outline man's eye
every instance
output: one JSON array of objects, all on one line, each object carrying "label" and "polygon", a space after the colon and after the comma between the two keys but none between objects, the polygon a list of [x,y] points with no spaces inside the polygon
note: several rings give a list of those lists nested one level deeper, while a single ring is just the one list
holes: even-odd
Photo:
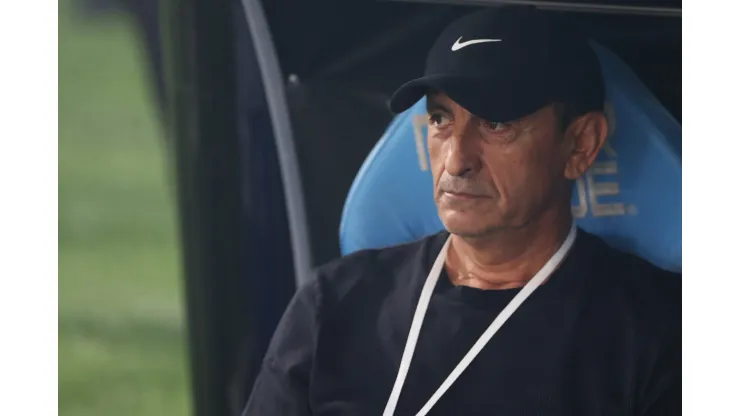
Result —
[{"label": "man's eye", "polygon": [[430,114],[429,117],[429,121],[430,125],[437,127],[443,127],[449,122],[448,118],[441,114]]},{"label": "man's eye", "polygon": [[484,120],[482,120],[483,125],[489,130],[493,131],[494,132],[503,132],[509,129],[511,124],[499,122],[495,122]]}]

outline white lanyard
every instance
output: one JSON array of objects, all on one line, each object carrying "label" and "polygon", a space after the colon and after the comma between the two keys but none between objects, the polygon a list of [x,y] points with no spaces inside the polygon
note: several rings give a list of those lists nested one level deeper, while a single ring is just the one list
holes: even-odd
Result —
[{"label": "white lanyard", "polygon": [[[548,278],[560,264],[572,246],[575,240],[577,227],[574,222],[566,239],[558,250],[532,279],[526,284],[500,313],[453,370],[447,378],[417,414],[416,416],[425,416],[489,341],[499,329],[528,296]],[[445,262],[448,249],[451,239],[451,235],[442,248],[427,278],[422,290],[412,322],[410,331],[402,357],[397,377],[385,409],[383,416],[392,416],[397,405],[410,365],[427,308]]]}]

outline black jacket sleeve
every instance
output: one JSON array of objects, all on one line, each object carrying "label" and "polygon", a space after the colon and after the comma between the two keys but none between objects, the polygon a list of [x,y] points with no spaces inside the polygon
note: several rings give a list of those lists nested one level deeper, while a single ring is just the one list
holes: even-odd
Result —
[{"label": "black jacket sleeve", "polygon": [[646,381],[642,390],[641,398],[638,402],[638,416],[677,416],[681,414],[682,402],[682,343],[681,320],[681,274],[667,276],[665,284],[659,287],[661,292],[668,301],[658,303],[660,310],[664,313],[656,315],[662,317],[661,321],[654,324],[653,328],[659,335],[656,342],[652,343],[648,349],[647,362],[652,363],[646,367]]},{"label": "black jacket sleeve", "polygon": [[677,416],[681,414],[682,401],[681,368],[682,364],[681,359],[681,354],[680,339],[673,339],[674,344],[669,348],[662,351],[653,368],[649,383],[646,389],[638,414],[642,416]]},{"label": "black jacket sleeve", "polygon": [[310,374],[318,324],[320,301],[319,280],[315,280],[300,289],[290,302],[274,334],[247,404],[242,416],[284,415],[289,416],[302,416],[311,414],[308,396]]}]

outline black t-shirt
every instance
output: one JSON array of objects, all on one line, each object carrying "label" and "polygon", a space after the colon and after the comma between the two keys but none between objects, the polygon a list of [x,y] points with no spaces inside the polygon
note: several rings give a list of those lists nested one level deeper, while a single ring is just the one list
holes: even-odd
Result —
[{"label": "black t-shirt", "polygon": [[[579,230],[574,246],[557,271],[520,306],[428,414],[433,415],[570,415],[681,415],[681,275],[665,272],[638,258],[609,248],[601,239]],[[297,292],[275,333],[243,415],[382,415],[396,376],[422,286],[449,233],[441,233],[410,244],[378,250],[367,250],[338,259],[318,269],[316,279]],[[415,415],[518,290],[483,290],[453,285],[443,271],[432,296],[395,415]]]}]

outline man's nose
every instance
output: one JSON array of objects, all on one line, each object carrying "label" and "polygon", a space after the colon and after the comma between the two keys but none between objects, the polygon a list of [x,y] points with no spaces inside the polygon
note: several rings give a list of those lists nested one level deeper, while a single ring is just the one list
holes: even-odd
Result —
[{"label": "man's nose", "polygon": [[477,132],[472,123],[465,123],[458,127],[448,141],[445,163],[445,169],[447,173],[453,176],[468,176],[478,171],[480,167],[480,152],[477,141]]}]

